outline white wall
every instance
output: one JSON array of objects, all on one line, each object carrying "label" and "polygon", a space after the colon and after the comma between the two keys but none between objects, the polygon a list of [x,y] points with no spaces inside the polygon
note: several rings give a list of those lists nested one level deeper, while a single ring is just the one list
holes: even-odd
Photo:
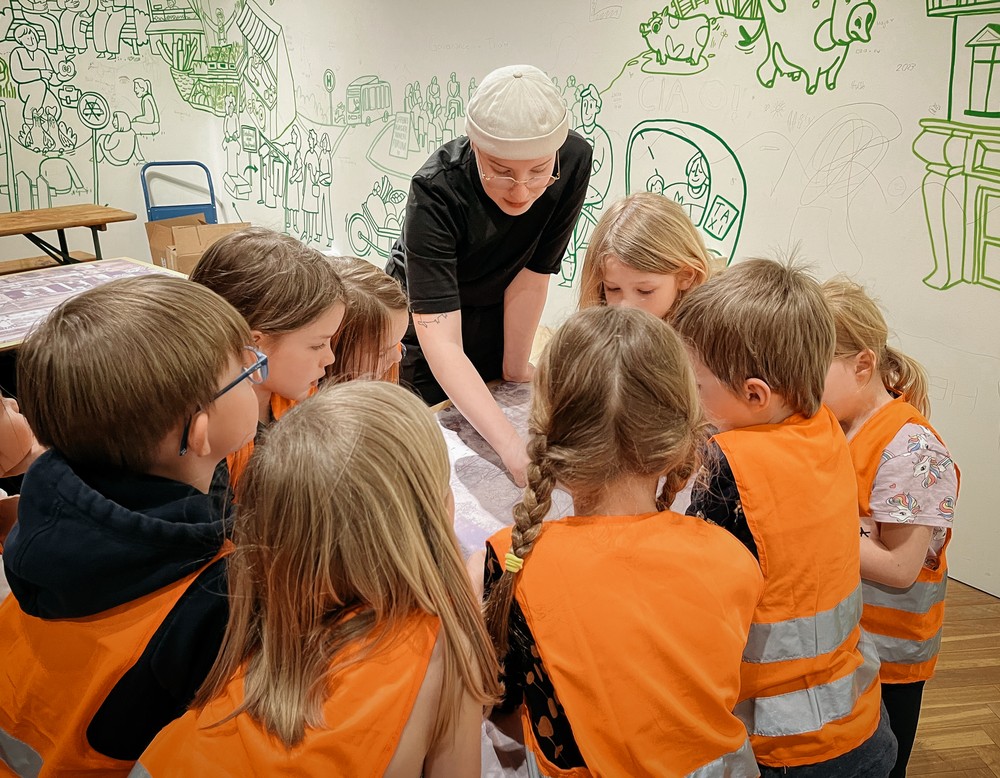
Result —
[{"label": "white wall", "polygon": [[[576,107],[577,122],[604,153],[588,213],[599,217],[599,202],[662,183],[668,195],[685,198],[713,249],[736,258],[798,247],[820,276],[850,272],[880,296],[902,347],[925,363],[933,379],[934,419],[963,469],[963,484],[950,560],[955,577],[998,594],[996,507],[988,492],[1000,466],[1000,280],[992,214],[999,191],[1000,71],[996,95],[988,93],[988,69],[973,75],[972,55],[994,54],[990,24],[1000,24],[997,0],[927,0],[927,5],[879,0],[762,0],[766,21],[730,15],[762,4],[753,0],[669,0],[668,9],[684,18],[671,33],[650,33],[649,40],[668,54],[661,63],[639,29],[652,20],[653,4],[511,0],[501,5],[441,0],[431,3],[309,1],[202,5],[200,1],[116,0],[113,14],[84,12],[85,26],[65,37],[54,0],[0,0],[0,55],[9,62],[26,56],[12,36],[21,20],[36,27],[56,73],[69,45],[80,48],[54,88],[21,73],[22,85],[0,77],[10,132],[0,164],[44,179],[42,188],[66,188],[67,162],[74,168],[83,190],[53,194],[53,205],[94,199],[94,144],[69,91],[45,131],[58,137],[60,120],[76,133],[76,141],[59,139],[47,151],[41,127],[19,144],[23,104],[55,106],[58,85],[102,94],[108,110],[139,121],[138,145],[145,160],[199,158],[212,168],[224,220],[244,219],[301,235],[337,252],[363,254],[380,263],[391,244],[408,179],[438,141],[463,130],[462,110],[448,99],[452,71],[464,106],[471,80],[500,65],[529,61],[555,77],[575,105],[579,87],[601,97],[599,114],[589,100]],[[96,167],[101,201],[144,214],[131,132],[96,131],[104,159]],[[148,257],[141,222],[109,227],[105,253]],[[555,324],[575,305],[575,278],[570,263],[554,283],[544,321]],[[410,84],[418,80],[423,103],[435,76],[440,90],[441,120],[404,100]],[[143,106],[132,79],[148,78],[161,121],[158,131],[142,126]],[[325,187],[323,154],[307,154],[310,130],[330,138],[332,183]],[[362,96],[373,107],[351,117],[348,84],[375,75]],[[23,239],[0,241],[0,257],[37,254]],[[311,191],[288,185],[289,172],[301,167]],[[770,44],[778,44],[780,67],[769,82]],[[230,74],[205,61],[229,53]],[[0,188],[0,208],[7,206],[15,186]],[[576,246],[581,263],[587,235],[581,226]],[[234,114],[226,119],[226,93],[233,94]],[[921,137],[921,120],[933,120]],[[85,235],[72,245],[87,248]]]}]

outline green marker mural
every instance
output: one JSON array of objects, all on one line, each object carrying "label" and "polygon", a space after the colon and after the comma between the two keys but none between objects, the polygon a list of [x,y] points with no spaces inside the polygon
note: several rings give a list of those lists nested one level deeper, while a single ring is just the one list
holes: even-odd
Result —
[{"label": "green marker mural", "polygon": [[766,45],[766,55],[757,70],[758,81],[766,88],[774,87],[779,77],[788,77],[793,83],[804,80],[805,92],[810,95],[815,94],[821,82],[828,91],[836,88],[839,75],[851,45],[870,42],[876,15],[874,2],[862,0],[716,0],[720,13],[747,23],[739,25],[741,37],[737,48],[751,52],[759,41]]},{"label": "green marker mural", "polygon": [[942,30],[942,46],[949,32],[952,43],[950,81],[946,116],[931,116],[920,121],[921,132],[913,142],[913,153],[927,165],[922,185],[923,201],[935,266],[923,280],[927,286],[942,290],[963,282],[1000,290],[1000,229],[996,226],[1000,208],[1000,159],[994,150],[1000,146],[1000,14],[985,12],[997,10],[996,0],[926,0],[927,16],[950,21],[950,31]]},{"label": "green marker mural", "polygon": [[[579,265],[584,259],[589,242],[589,236],[598,222],[600,212],[604,207],[613,177],[613,149],[610,137],[606,129],[596,122],[604,103],[595,85],[591,84],[578,91],[578,101],[573,103],[577,111],[573,116],[574,129],[593,147],[593,160],[588,191],[579,217],[562,263],[562,271],[559,286],[569,288],[573,286]],[[570,76],[572,83],[576,84],[575,76]]]},{"label": "green marker mural", "polygon": [[697,124],[668,119],[644,121],[633,128],[628,143],[625,163],[626,194],[638,191],[651,191],[673,199],[686,209],[692,220],[702,233],[709,251],[728,260],[734,256],[738,244],[746,202],[747,191],[745,175],[738,159],[727,143],[713,131]]}]

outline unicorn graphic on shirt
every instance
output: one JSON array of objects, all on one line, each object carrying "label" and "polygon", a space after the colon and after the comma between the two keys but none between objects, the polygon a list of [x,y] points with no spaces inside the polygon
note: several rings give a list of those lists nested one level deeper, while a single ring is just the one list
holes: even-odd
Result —
[{"label": "unicorn graphic on shirt", "polygon": [[918,500],[908,493],[900,493],[891,497],[886,500],[886,504],[896,509],[889,512],[889,515],[900,523],[912,523],[921,510]]},{"label": "unicorn graphic on shirt", "polygon": [[954,517],[955,503],[955,496],[947,496],[938,504],[938,512],[939,516],[947,521],[952,522]]},{"label": "unicorn graphic on shirt", "polygon": [[918,458],[914,466],[913,475],[922,479],[921,483],[924,488],[928,488],[937,482],[946,470],[953,464],[953,460],[949,457],[945,457],[940,460],[930,455],[925,455]]},{"label": "unicorn graphic on shirt", "polygon": [[907,451],[911,453],[915,453],[929,448],[929,444],[928,440],[929,434],[925,429],[924,431],[915,435],[908,435]]}]

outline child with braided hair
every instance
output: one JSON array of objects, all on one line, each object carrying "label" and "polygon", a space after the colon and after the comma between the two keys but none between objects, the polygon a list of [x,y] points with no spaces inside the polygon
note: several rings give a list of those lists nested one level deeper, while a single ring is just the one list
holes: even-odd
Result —
[{"label": "child with braided hair", "polygon": [[[505,708],[519,711],[525,740],[545,775],[758,775],[744,724],[732,713],[740,690],[740,660],[764,581],[752,554],[724,530],[665,509],[693,472],[706,429],[691,368],[681,342],[666,323],[639,309],[599,306],[575,313],[553,336],[535,373],[529,427],[527,489],[514,511],[515,524],[489,539],[485,575],[487,625],[504,668]],[[556,482],[572,493],[576,516],[543,523]]]}]

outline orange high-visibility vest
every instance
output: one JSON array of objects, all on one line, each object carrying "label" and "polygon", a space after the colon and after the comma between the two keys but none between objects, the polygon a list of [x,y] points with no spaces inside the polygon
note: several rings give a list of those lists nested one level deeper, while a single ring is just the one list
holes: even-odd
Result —
[{"label": "orange high-visibility vest", "polygon": [[747,726],[758,762],[770,766],[803,766],[833,759],[858,747],[874,733],[881,717],[877,651],[859,625],[862,609],[857,509],[854,472],[846,439],[834,415],[824,406],[811,418],[796,414],[781,423],[730,430],[714,436],[733,470],[746,520],[755,540],[766,589],[755,614],[743,660],[741,701],[736,710]]},{"label": "orange high-visibility vest", "polygon": [[322,709],[326,726],[321,729],[307,729],[305,738],[290,751],[245,712],[219,724],[244,703],[243,675],[235,676],[220,695],[201,710],[192,710],[166,727],[143,753],[132,776],[191,778],[203,776],[298,775],[382,776],[394,755],[424,679],[440,625],[439,618],[422,613],[409,618],[395,635],[371,654],[335,673],[329,681],[329,696]]},{"label": "orange high-visibility vest", "polygon": [[[946,548],[952,536],[949,528],[935,570],[923,565],[915,582],[907,588],[897,588],[863,580],[864,609],[861,626],[873,637],[881,659],[880,679],[884,683],[907,683],[929,680],[933,675],[939,652],[943,624],[947,579]],[[897,398],[883,407],[862,426],[850,441],[850,449],[856,470],[858,489],[858,505],[861,516],[872,516],[870,499],[882,452],[905,424],[914,423],[928,428],[941,440],[925,417],[902,398]],[[956,465],[956,476],[961,477]]]},{"label": "orange high-visibility vest", "polygon": [[232,544],[227,540],[217,556],[185,577],[157,591],[94,616],[71,619],[49,620],[26,615],[11,594],[0,605],[0,644],[5,648],[0,670],[0,775],[40,778],[73,775],[127,776],[134,763],[105,756],[91,748],[86,738],[86,729],[113,688],[141,655],[154,634],[188,588],[207,566],[231,552]]},{"label": "orange high-visibility vest", "polygon": [[[763,582],[758,565],[743,545],[726,532],[701,520],[668,511],[646,515],[573,517],[545,523],[517,578],[515,594],[533,637],[543,667],[565,712],[587,769],[563,770],[548,761],[535,738],[526,705],[521,710],[525,742],[537,757],[541,773],[552,776],[757,776],[758,772],[744,725],[732,712],[738,699],[740,658]],[[501,561],[510,549],[511,529],[499,531],[488,541]]]},{"label": "orange high-visibility vest", "polygon": [[[248,464],[254,449],[254,441],[250,440],[243,447],[227,456],[227,463],[230,475],[229,480],[230,486],[235,490],[237,482],[242,476]],[[272,393],[270,403],[273,420],[277,421],[291,408],[295,406],[297,402]],[[310,394],[314,393],[314,389]]]}]

